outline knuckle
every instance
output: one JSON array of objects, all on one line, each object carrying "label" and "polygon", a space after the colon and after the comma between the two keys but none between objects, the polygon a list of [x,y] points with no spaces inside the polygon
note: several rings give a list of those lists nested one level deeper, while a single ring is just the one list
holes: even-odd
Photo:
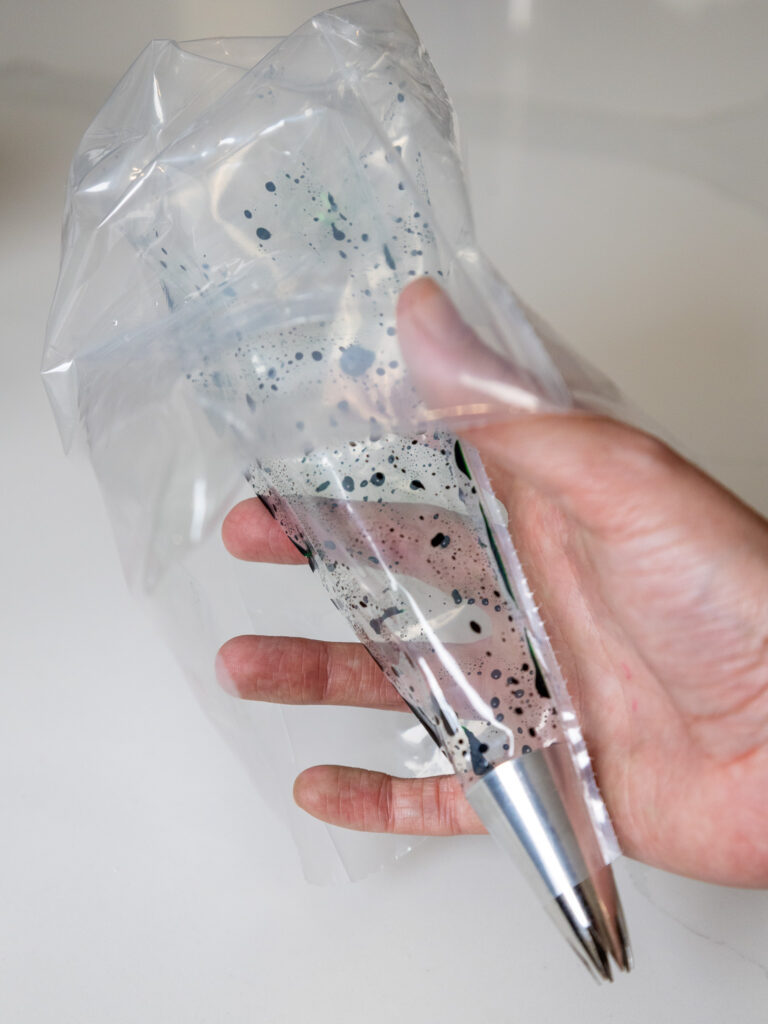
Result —
[{"label": "knuckle", "polygon": [[623,427],[616,439],[617,455],[627,462],[632,470],[655,476],[679,467],[680,457],[662,441],[653,435],[627,427]]},{"label": "knuckle", "polygon": [[278,672],[285,681],[286,687],[290,695],[290,703],[300,705],[316,703],[327,703],[329,698],[330,676],[329,654],[324,644],[311,641],[297,641],[298,648],[281,651]]},{"label": "knuckle", "polygon": [[453,776],[438,776],[435,780],[436,821],[441,834],[454,835],[460,831],[458,826],[456,792]]},{"label": "knuckle", "polygon": [[305,652],[305,660],[302,666],[302,689],[304,693],[312,694],[317,702],[321,704],[332,703],[334,684],[334,664],[328,646],[322,642],[310,646]]},{"label": "knuckle", "polygon": [[377,831],[392,832],[396,831],[397,825],[393,787],[393,779],[389,776],[383,774],[377,782],[375,796],[373,803],[373,814],[374,826],[373,830]]}]

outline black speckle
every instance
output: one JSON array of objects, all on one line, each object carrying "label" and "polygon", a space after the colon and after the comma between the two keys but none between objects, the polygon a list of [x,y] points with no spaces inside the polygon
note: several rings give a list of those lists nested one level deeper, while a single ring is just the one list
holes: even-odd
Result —
[{"label": "black speckle", "polygon": [[423,483],[417,479],[413,479],[410,484],[410,490],[425,490]]},{"label": "black speckle", "polygon": [[490,771],[491,766],[484,756],[488,749],[488,744],[480,743],[471,731],[464,729],[465,733],[469,743],[471,763],[475,774],[480,776]]},{"label": "black speckle", "polygon": [[531,753],[532,749],[529,745],[523,745],[522,748],[522,753],[524,754]]},{"label": "black speckle", "polygon": [[550,699],[550,693],[545,680],[538,663],[538,660],[534,658],[535,678],[535,687],[538,694],[545,699]]},{"label": "black speckle", "polygon": [[430,542],[432,547],[437,547],[439,546],[443,548],[447,547],[450,543],[450,537],[439,531],[436,535],[434,535]]},{"label": "black speckle", "polygon": [[457,440],[454,446],[454,455],[456,463],[460,471],[470,479],[471,479],[471,475],[459,441]]},{"label": "black speckle", "polygon": [[354,479],[350,476],[345,476],[342,481],[342,486],[346,492],[351,492],[354,490],[355,486]]},{"label": "black speckle", "polygon": [[373,352],[354,343],[343,351],[340,361],[340,366],[342,371],[352,377],[357,377],[361,375],[370,368],[374,360],[375,356]]},{"label": "black speckle", "polygon": [[383,622],[388,618],[400,614],[403,610],[393,606],[386,609],[380,617],[371,620],[370,624],[374,632],[378,635],[380,635]]},{"label": "black speckle", "polygon": [[385,481],[385,475],[380,472],[374,472],[371,477],[370,481],[373,486],[382,486]]},{"label": "black speckle", "polygon": [[268,240],[271,236],[271,232],[263,227],[258,227],[256,233],[258,238],[262,240]]},{"label": "black speckle", "polygon": [[385,260],[390,269],[396,269],[396,265],[391,253],[387,244],[383,244],[383,251]]},{"label": "black speckle", "polygon": [[480,624],[475,621],[476,620],[471,620],[469,624],[473,632],[477,633],[481,633],[482,631]]},{"label": "black speckle", "polygon": [[272,518],[276,518],[276,515],[269,502],[263,495],[257,494],[256,496],[261,503],[268,512]]}]

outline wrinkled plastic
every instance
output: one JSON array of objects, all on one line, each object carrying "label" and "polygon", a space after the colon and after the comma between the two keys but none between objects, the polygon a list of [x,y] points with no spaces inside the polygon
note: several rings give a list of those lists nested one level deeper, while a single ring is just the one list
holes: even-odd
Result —
[{"label": "wrinkled plastic", "polygon": [[[386,767],[419,772],[452,769],[467,786],[508,759],[563,738],[570,746],[606,863],[618,850],[568,694],[480,458],[456,437],[462,427],[509,413],[588,407],[624,411],[612,385],[569,354],[517,300],[475,248],[449,101],[407,18],[398,4],[374,0],[320,14],[283,41],[154,42],[139,57],[86,133],[72,166],[60,279],[50,319],[43,373],[65,442],[83,439],[102,487],[129,580],[152,600],[206,707],[249,759],[262,792],[285,815],[285,786],[308,750],[328,736],[330,710],[311,721],[297,709],[239,707],[212,682],[213,651],[229,634],[254,631],[244,567],[226,567],[215,537],[222,515],[249,482],[303,552],[341,612],[424,727],[401,727]],[[398,342],[394,308],[404,285],[422,275],[437,279],[488,353],[455,405],[428,407],[413,387]],[[331,840],[348,874],[359,875],[387,857],[380,839],[364,853],[330,829]],[[314,829],[311,838],[298,838],[309,874],[329,875]],[[349,728],[358,737],[373,736],[359,717]],[[295,835],[311,827],[291,814]],[[411,844],[399,838],[391,843],[396,856]]]}]

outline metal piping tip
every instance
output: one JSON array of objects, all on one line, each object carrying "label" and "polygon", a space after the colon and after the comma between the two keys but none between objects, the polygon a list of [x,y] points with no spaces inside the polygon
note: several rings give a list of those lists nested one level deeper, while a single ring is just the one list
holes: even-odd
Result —
[{"label": "metal piping tip", "polygon": [[614,957],[621,968],[626,972],[632,971],[634,965],[634,960],[623,910],[617,894],[616,913],[616,922],[618,933],[618,942],[616,952],[614,952]]},{"label": "metal piping tip", "polygon": [[621,970],[631,970],[632,958],[624,918],[611,867],[605,864],[584,798],[582,786],[566,744],[557,743],[502,764],[481,778],[466,795],[493,838],[513,857],[539,893],[548,912],[567,941],[597,980],[612,980],[610,956]]},{"label": "metal piping tip", "polygon": [[623,912],[616,888],[611,867],[605,866],[591,878],[584,880],[546,904],[548,912],[560,931],[597,980],[613,981],[609,955],[620,969],[628,973],[632,966],[632,955],[628,940]]},{"label": "metal piping tip", "polygon": [[610,963],[602,935],[594,923],[587,923],[589,919],[587,914],[574,911],[573,900],[560,896],[544,905],[552,921],[592,976],[598,982],[613,980]]},{"label": "metal piping tip", "polygon": [[574,888],[598,931],[605,951],[610,954],[620,970],[627,972],[632,968],[632,957],[622,908],[610,866],[604,866],[599,870],[593,873],[591,878],[585,880],[578,884]]}]

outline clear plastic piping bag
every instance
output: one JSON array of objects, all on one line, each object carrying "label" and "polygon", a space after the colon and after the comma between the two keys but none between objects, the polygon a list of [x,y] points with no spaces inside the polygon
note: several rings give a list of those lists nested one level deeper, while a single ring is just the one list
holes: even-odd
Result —
[{"label": "clear plastic piping bag", "polygon": [[[129,580],[152,600],[206,707],[256,768],[260,788],[282,816],[291,816],[310,875],[332,874],[312,861],[323,843],[287,809],[286,791],[308,733],[322,737],[334,710],[308,728],[297,709],[241,708],[212,682],[215,647],[238,629],[254,632],[225,554],[214,554],[217,524],[247,480],[302,550],[333,601],[424,727],[418,738],[398,720],[395,761],[408,771],[451,767],[468,791],[495,768],[558,743],[566,745],[604,866],[619,852],[568,694],[480,458],[456,436],[462,428],[507,413],[591,407],[629,416],[613,386],[571,354],[522,306],[476,249],[448,98],[406,15],[395,1],[371,0],[320,14],[285,39],[152,43],[137,59],[86,133],[71,170],[60,279],[50,319],[43,373],[66,445],[80,437],[99,477]],[[488,352],[457,406],[431,409],[417,396],[400,353],[394,307],[405,284],[422,275],[436,279]],[[358,875],[409,846],[403,838],[359,854],[331,829],[335,851],[348,874]]]}]

